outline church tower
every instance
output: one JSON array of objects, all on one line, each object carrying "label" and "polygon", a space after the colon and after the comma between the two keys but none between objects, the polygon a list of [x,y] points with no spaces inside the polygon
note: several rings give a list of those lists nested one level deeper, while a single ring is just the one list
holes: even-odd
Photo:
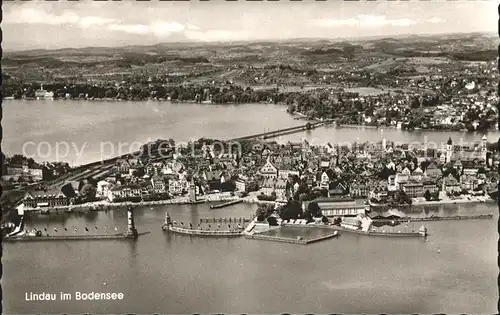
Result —
[{"label": "church tower", "polygon": [[453,143],[451,137],[450,137],[447,142],[446,149],[446,163],[452,162],[451,161],[453,150]]},{"label": "church tower", "polygon": [[481,159],[486,162],[487,162],[487,139],[486,135],[484,135],[481,140]]}]

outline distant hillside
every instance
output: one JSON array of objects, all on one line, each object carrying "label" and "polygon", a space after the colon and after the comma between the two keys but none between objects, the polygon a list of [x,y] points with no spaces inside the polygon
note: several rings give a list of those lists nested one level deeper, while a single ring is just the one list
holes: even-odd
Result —
[{"label": "distant hillside", "polygon": [[[315,69],[331,69],[331,67],[356,63],[367,70],[370,64],[379,64],[387,60],[402,58],[444,58],[451,61],[492,61],[497,57],[496,38],[487,34],[448,34],[426,36],[420,35],[400,36],[345,40],[309,39],[223,43],[163,43],[145,46],[68,48],[53,50],[36,50],[4,53],[2,64],[11,77],[26,80],[45,77],[60,78],[70,76],[105,76],[110,73],[127,75],[135,71],[143,71],[140,75],[171,72],[187,73],[197,78],[208,78],[214,75],[238,79],[243,76],[242,80],[248,83],[255,81],[256,75],[262,75],[261,82],[278,82],[278,77],[285,74],[263,74],[258,71],[236,72],[233,67],[265,68],[270,66],[289,65],[296,70],[284,80],[301,83],[303,79],[297,75]],[[397,71],[404,68],[396,67]]]}]

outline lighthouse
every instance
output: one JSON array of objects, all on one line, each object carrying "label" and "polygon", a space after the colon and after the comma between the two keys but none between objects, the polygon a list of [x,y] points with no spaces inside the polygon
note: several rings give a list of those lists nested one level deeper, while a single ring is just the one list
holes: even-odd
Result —
[{"label": "lighthouse", "polygon": [[134,220],[133,211],[132,207],[129,206],[127,209],[127,213],[128,223],[127,228],[126,235],[130,237],[137,238],[138,236],[137,229],[136,231]]},{"label": "lighthouse", "polygon": [[188,190],[188,197],[190,202],[193,203],[197,201],[196,188],[196,186],[194,182],[194,178],[191,178],[191,181]]}]

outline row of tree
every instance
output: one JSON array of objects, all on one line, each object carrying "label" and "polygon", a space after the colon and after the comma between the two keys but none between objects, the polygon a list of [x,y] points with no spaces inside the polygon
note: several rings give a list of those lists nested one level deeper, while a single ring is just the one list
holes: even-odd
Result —
[{"label": "row of tree", "polygon": [[311,222],[316,218],[322,218],[323,222],[328,222],[328,219],[323,215],[321,210],[317,202],[310,202],[304,212],[302,208],[301,203],[296,200],[290,199],[286,204],[281,206],[277,208],[271,204],[260,204],[256,212],[257,222],[263,222],[267,220],[270,224],[275,221],[273,214],[277,214],[282,220],[288,220],[305,219],[309,222]]}]

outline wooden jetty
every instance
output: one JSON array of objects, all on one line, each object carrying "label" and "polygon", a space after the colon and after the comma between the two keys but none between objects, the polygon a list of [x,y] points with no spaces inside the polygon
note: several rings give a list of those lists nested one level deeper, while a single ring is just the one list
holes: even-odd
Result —
[{"label": "wooden jetty", "polygon": [[241,199],[236,199],[238,200],[233,200],[226,202],[220,204],[210,205],[210,209],[217,209],[226,207],[237,204],[241,203],[244,201]]}]

